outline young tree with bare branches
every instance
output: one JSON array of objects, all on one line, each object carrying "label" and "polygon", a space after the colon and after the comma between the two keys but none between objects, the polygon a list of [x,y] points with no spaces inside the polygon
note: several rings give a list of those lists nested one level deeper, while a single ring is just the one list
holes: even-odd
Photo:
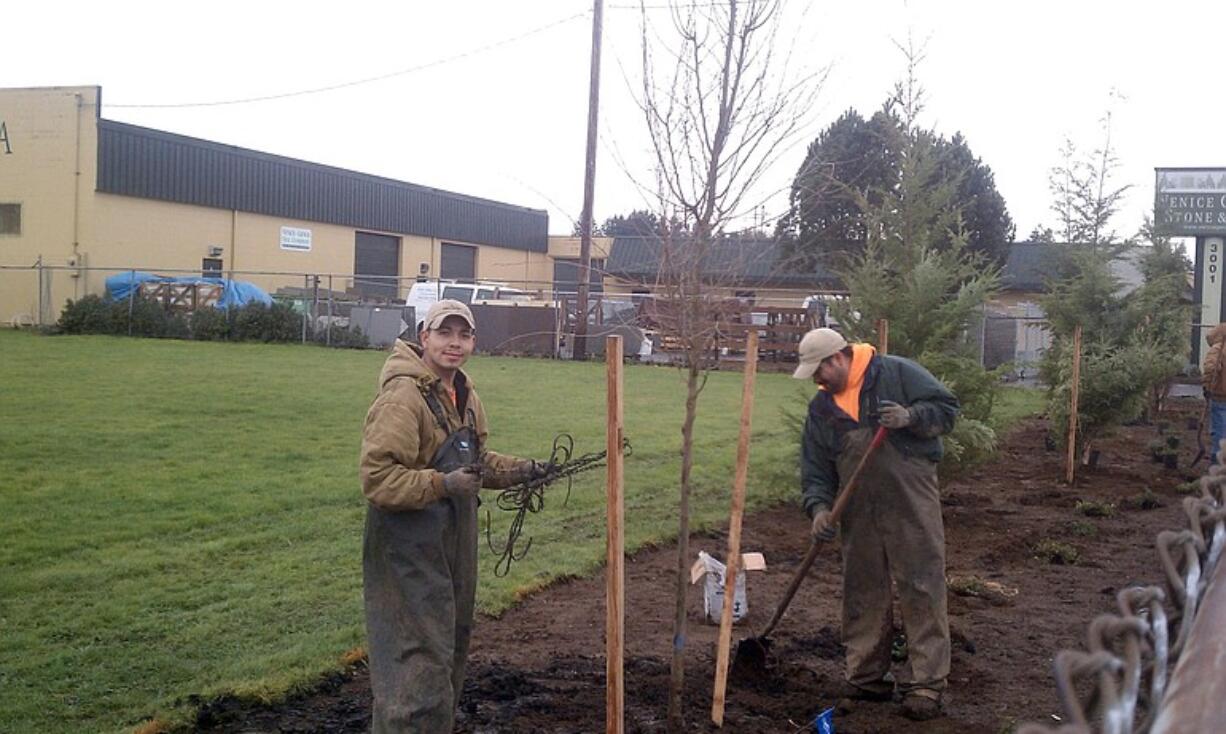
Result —
[{"label": "young tree with bare branches", "polygon": [[[780,0],[729,0],[711,3],[677,3],[672,6],[669,27],[659,29],[650,22],[645,5],[642,14],[642,84],[639,98],[654,158],[658,220],[683,222],[682,235],[670,228],[658,233],[659,263],[657,299],[668,323],[660,324],[676,338],[682,351],[686,390],[686,409],[682,429],[676,597],[668,719],[668,730],[679,733],[684,726],[682,702],[689,554],[688,546],[694,423],[707,369],[711,366],[720,304],[712,297],[711,260],[713,247],[729,226],[760,203],[751,199],[771,164],[803,128],[820,86],[821,73],[794,73],[789,67],[790,56],[779,56]],[[728,274],[737,263],[720,263]]]}]

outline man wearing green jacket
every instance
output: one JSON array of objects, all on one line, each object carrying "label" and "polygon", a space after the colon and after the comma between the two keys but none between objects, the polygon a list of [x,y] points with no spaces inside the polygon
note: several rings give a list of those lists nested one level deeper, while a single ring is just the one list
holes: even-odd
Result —
[{"label": "man wearing green jacket", "polygon": [[940,436],[951,429],[960,407],[955,396],[922,366],[906,358],[878,355],[869,344],[849,344],[836,331],[823,328],[807,332],[799,347],[800,364],[793,377],[813,380],[820,388],[808,407],[801,448],[801,495],[815,539],[830,540],[836,535],[829,515],[835,496],[864,453],[878,425],[889,429],[888,439],[870,460],[840,522],[843,559],[843,638],[846,648],[846,700],[892,701],[895,686],[890,671],[893,625],[891,581],[897,586],[909,657],[897,680],[905,716],[919,720],[939,717],[950,664],[950,639],[947,615],[943,530],[936,467],[943,454]]}]

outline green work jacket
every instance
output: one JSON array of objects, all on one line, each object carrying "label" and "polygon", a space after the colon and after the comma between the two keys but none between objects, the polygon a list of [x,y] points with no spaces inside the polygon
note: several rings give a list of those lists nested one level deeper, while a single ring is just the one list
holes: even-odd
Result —
[{"label": "green work jacket", "polygon": [[830,508],[840,486],[837,459],[847,432],[862,428],[877,429],[880,401],[892,401],[911,409],[913,423],[904,429],[891,431],[887,439],[906,457],[921,457],[935,463],[940,461],[944,450],[939,436],[951,430],[959,410],[958,400],[946,387],[921,365],[909,359],[888,355],[874,355],[867,368],[859,396],[860,421],[854,420],[835,403],[831,394],[821,389],[810,403],[803,433],[801,451],[801,493],[805,511],[812,517],[819,505]]}]

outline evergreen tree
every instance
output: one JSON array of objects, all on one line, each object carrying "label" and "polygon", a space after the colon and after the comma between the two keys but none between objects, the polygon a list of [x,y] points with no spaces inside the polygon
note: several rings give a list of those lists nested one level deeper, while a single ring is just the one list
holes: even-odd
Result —
[{"label": "evergreen tree", "polygon": [[1118,249],[1089,245],[1072,246],[1064,256],[1061,277],[1052,283],[1048,294],[1041,301],[1053,340],[1040,365],[1042,379],[1050,386],[1048,414],[1055,439],[1066,441],[1071,394],[1072,338],[1076,326],[1081,325],[1083,350],[1080,376],[1077,447],[1086,452],[1094,440],[1115,426],[1134,420],[1149,410],[1155,410],[1171,379],[1183,368],[1187,360],[1190,306],[1185,300],[1187,261],[1163,239],[1151,239],[1149,247],[1138,257],[1144,283],[1128,292],[1111,272],[1111,263],[1120,257]]},{"label": "evergreen tree", "polygon": [[1036,225],[1026,239],[1027,242],[1042,243],[1056,243],[1055,233],[1052,228],[1040,225]]},{"label": "evergreen tree", "polygon": [[[931,131],[912,129],[894,97],[867,121],[852,109],[844,113],[812,143],[792,185],[789,213],[781,220],[778,232],[795,258],[836,267],[864,249],[867,235],[864,204],[875,208],[901,185],[906,152],[900,142],[910,135],[927,137],[932,167],[930,185],[952,185],[966,238],[963,243],[970,251],[981,253],[1001,263],[1016,232],[1004,200],[995,187],[993,171],[972,153],[961,133],[948,140]],[[932,243],[937,248],[952,248],[953,238],[944,234]]]},{"label": "evergreen tree", "polygon": [[1050,170],[1049,185],[1053,195],[1052,211],[1058,216],[1057,231],[1063,242],[1088,244],[1096,247],[1118,243],[1111,221],[1118,212],[1130,185],[1116,186],[1112,179],[1120,164],[1111,137],[1111,112],[1107,111],[1103,119],[1103,140],[1099,147],[1087,154],[1080,153],[1074,141],[1066,138],[1060,150],[1058,164]]},{"label": "evergreen tree", "polygon": [[982,253],[971,250],[962,218],[966,200],[960,196],[960,178],[947,176],[940,137],[914,125],[921,104],[913,76],[895,92],[901,124],[894,128],[888,146],[900,152],[897,185],[856,197],[865,229],[865,246],[838,271],[850,294],[848,301],[832,303],[832,310],[850,340],[875,341],[878,320],[889,320],[889,352],[918,360],[954,391],[963,406],[963,415],[946,441],[951,464],[972,463],[994,450],[995,435],[988,425],[996,391],[995,375],[983,369],[967,333],[975,333],[986,302],[998,288],[998,268]]},{"label": "evergreen tree", "polygon": [[865,224],[860,200],[864,199],[873,205],[879,204],[881,192],[893,191],[896,183],[899,153],[889,147],[898,143],[898,119],[888,107],[866,120],[854,110],[848,110],[810,144],[807,155],[793,182],[789,210],[778,226],[779,234],[792,245],[793,252],[801,259],[831,265],[862,249],[865,238]]},{"label": "evergreen tree", "polygon": [[[1128,252],[1133,243],[1119,241],[1112,223],[1130,186],[1116,186],[1112,180],[1119,165],[1112,141],[1112,116],[1109,110],[1102,119],[1103,142],[1086,156],[1067,138],[1059,151],[1060,162],[1051,169],[1050,183],[1060,236],[1071,245],[1063,255],[1060,277],[1051,283],[1048,294],[1041,300],[1053,340],[1040,365],[1041,376],[1049,386],[1049,410],[1052,430],[1057,441],[1067,441],[1071,390],[1072,341],[1075,328],[1081,325],[1083,350],[1079,391],[1077,448],[1086,452],[1094,440],[1113,427],[1157,408],[1170,380],[1182,369],[1187,360],[1190,307],[1185,300],[1187,261],[1166,238],[1156,236],[1149,218],[1133,241],[1149,244],[1142,252]],[[1144,281],[1129,293],[1111,271],[1111,263],[1125,256],[1136,257]]]},{"label": "evergreen tree", "polygon": [[[608,237],[659,237],[686,233],[687,229],[684,223],[677,218],[673,218],[665,224],[663,219],[654,212],[647,210],[633,210],[625,215],[613,215],[594,227],[593,235]],[[572,232],[572,236],[581,236],[580,225],[576,223]]]}]

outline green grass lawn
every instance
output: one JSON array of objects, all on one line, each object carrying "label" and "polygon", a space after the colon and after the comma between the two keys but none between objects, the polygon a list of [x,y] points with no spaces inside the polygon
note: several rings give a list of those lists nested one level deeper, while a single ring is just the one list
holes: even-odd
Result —
[{"label": "green grass lawn", "polygon": [[1041,414],[1046,408],[1046,390],[1019,386],[1005,386],[1000,389],[995,402],[993,406],[991,424],[998,432],[1003,432],[1022,419]]},{"label": "green grass lawn", "polygon": [[[337,667],[340,655],[363,643],[360,550],[364,505],[356,477],[360,429],[385,354],[294,346],[204,343],[96,337],[40,337],[0,329],[0,732],[124,731],[152,717],[182,722],[192,709],[187,697],[229,692],[271,698]],[[472,360],[470,371],[491,415],[491,449],[544,459],[557,432],[573,433],[578,454],[604,446],[604,365],[485,357]],[[680,373],[668,368],[630,367],[625,372],[626,431],[635,448],[626,465],[626,542],[631,550],[673,535],[684,385]],[[483,548],[479,605],[495,615],[521,595],[562,576],[587,574],[601,565],[604,551],[603,473],[595,472],[577,482],[566,508],[557,493],[525,528],[535,538],[529,555],[500,580],[491,573],[495,556]],[[725,521],[738,427],[741,375],[715,372],[699,405],[694,510],[699,527]],[[795,496],[795,439],[784,423],[783,409],[805,401],[813,389],[778,374],[761,374],[757,387],[749,501],[755,507]],[[504,534],[509,517],[493,514],[493,538]]]},{"label": "green grass lawn", "polygon": [[[0,330],[0,720],[2,732],[120,731],[153,716],[179,721],[190,709],[186,696],[230,691],[273,696],[336,666],[340,654],[363,643],[360,548],[364,507],[355,472],[361,429],[384,354],[293,346],[200,343],[96,337],[42,337]],[[604,365],[478,357],[470,369],[491,415],[491,449],[544,458],[556,432],[572,432],[578,453],[604,449]],[[626,540],[629,549],[665,539],[673,532],[684,387],[680,373],[666,368],[630,367],[625,371],[625,428],[635,447],[626,467]],[[566,508],[558,495],[527,522],[534,539],[530,554],[503,580],[492,575],[493,554],[483,549],[480,608],[495,615],[522,594],[560,576],[589,573],[601,565],[604,545],[603,473],[595,472],[577,482]],[[739,414],[740,374],[713,373],[700,405],[695,511],[699,525],[717,524],[726,517]],[[804,399],[802,388],[783,375],[761,375],[758,387],[749,502],[757,506],[793,495],[793,441],[780,420],[783,403]],[[494,514],[493,536],[505,532],[508,517]]]}]

